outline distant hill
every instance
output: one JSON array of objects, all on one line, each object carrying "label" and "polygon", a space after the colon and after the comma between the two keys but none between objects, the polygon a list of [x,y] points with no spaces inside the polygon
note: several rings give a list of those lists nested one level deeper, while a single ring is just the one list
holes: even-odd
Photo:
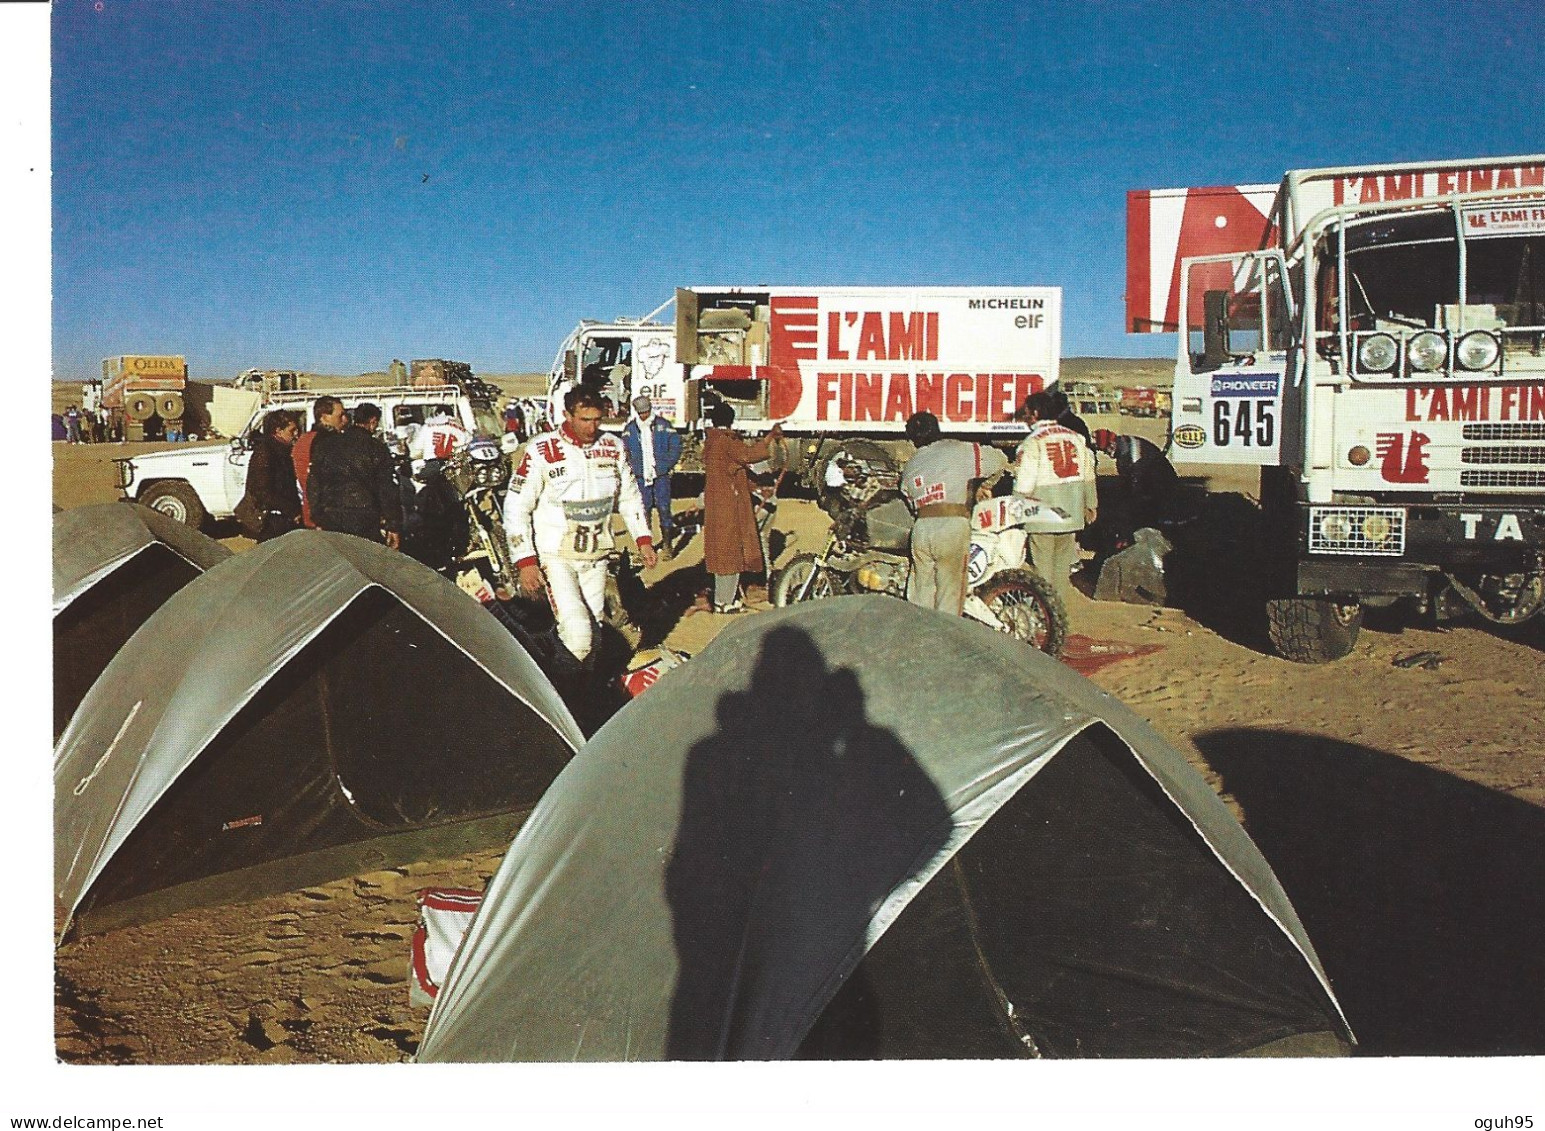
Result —
[{"label": "distant hill", "polygon": [[1109,358],[1081,357],[1063,359],[1061,366],[1061,378],[1064,382],[1087,381],[1096,382],[1115,388],[1142,386],[1169,387],[1173,382],[1174,362],[1172,358]]},{"label": "distant hill", "polygon": [[[1173,361],[1167,358],[1101,358],[1081,357],[1063,359],[1061,371],[1063,381],[1094,381],[1116,388],[1142,385],[1169,386],[1172,380]],[[504,397],[545,397],[548,377],[543,373],[480,374],[479,377],[500,390]],[[389,385],[390,381],[386,372],[370,372],[356,375],[308,374],[312,389],[321,392]],[[69,403],[80,404],[82,383],[55,381],[52,386],[52,412],[62,412]],[[192,384],[230,384],[235,377],[199,379]]]}]

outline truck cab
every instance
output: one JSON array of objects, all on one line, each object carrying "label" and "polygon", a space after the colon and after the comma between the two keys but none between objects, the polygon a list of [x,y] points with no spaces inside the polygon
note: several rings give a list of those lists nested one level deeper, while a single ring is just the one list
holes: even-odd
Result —
[{"label": "truck cab", "polygon": [[1353,646],[1363,607],[1408,601],[1439,619],[1467,612],[1503,624],[1519,623],[1545,609],[1545,156],[1289,172],[1256,230],[1259,246],[1189,256],[1177,251],[1174,326],[1179,332],[1171,426],[1173,460],[1260,466],[1263,519],[1277,572],[1267,610],[1269,630],[1280,653],[1307,662],[1337,658]]},{"label": "truck cab", "polygon": [[137,454],[115,460],[120,498],[142,503],[197,529],[207,519],[230,519],[245,491],[247,466],[251,455],[251,439],[267,412],[286,408],[300,415],[304,428],[311,424],[313,402],[322,395],[337,396],[348,409],[366,401],[382,408],[382,434],[423,422],[435,409],[446,408],[472,433],[497,439],[504,430],[494,408],[492,391],[479,382],[470,390],[457,385],[421,388],[398,386],[331,391],[306,389],[274,393],[258,404],[246,426],[231,440],[217,443],[179,445],[175,449]]}]

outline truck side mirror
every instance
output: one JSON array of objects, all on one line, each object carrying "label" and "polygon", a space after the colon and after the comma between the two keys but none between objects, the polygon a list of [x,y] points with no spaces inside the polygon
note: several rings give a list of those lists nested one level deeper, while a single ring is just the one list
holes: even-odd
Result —
[{"label": "truck side mirror", "polygon": [[1225,289],[1206,290],[1203,295],[1203,314],[1204,348],[1201,363],[1201,370],[1217,369],[1230,358],[1227,304],[1229,295]]}]

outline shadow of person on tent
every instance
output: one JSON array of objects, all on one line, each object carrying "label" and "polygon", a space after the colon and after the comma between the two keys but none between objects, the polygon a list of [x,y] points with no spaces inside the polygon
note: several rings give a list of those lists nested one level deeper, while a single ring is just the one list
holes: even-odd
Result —
[{"label": "shadow of person on tent", "polygon": [[1367,1055],[1484,1055],[1545,1053],[1545,811],[1531,804],[1378,750],[1312,735],[1240,728],[1199,734],[1195,743],[1244,810],[1247,827],[1292,899]]},{"label": "shadow of person on tent", "polygon": [[813,996],[832,994],[838,968],[858,960],[873,911],[893,889],[946,843],[951,827],[950,814],[937,788],[893,732],[869,722],[861,683],[850,668],[829,669],[818,646],[800,629],[785,626],[768,633],[747,690],[724,694],[716,706],[719,731],[690,750],[685,767],[681,816],[665,882],[672,913],[678,969],[666,1044],[670,1059],[756,1059],[779,1055],[770,1038],[804,1015]]}]

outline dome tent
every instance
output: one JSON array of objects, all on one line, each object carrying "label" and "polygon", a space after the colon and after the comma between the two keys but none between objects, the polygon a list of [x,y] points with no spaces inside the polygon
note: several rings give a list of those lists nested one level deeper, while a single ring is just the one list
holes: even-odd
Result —
[{"label": "dome tent", "polygon": [[173,594],[204,571],[232,556],[231,551],[210,537],[139,504],[111,503],[62,510],[54,515],[52,529],[54,673],[54,738],[58,738],[88,689],[125,641]]},{"label": "dome tent", "polygon": [[997,632],[889,598],[861,596],[814,602],[740,621],[603,726],[551,787],[510,848],[439,994],[417,1056],[420,1061],[1179,1056],[1346,1052],[1352,1037],[1310,943],[1268,865],[1205,781],[1142,720],[1077,674]]},{"label": "dome tent", "polygon": [[55,749],[55,892],[59,911],[82,931],[153,918],[181,907],[245,898],[505,840],[583,739],[547,678],[508,633],[471,598],[434,572],[393,550],[347,535],[298,530],[233,558],[182,588],[119,652],[86,696]]}]

